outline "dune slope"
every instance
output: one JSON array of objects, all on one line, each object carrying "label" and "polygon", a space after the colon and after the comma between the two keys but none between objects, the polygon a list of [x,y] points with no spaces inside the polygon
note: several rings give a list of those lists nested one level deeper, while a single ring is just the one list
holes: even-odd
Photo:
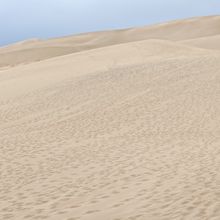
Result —
[{"label": "dune slope", "polygon": [[216,50],[220,50],[220,35],[216,35],[212,36],[200,38],[189,40],[185,40],[180,42],[186,45],[198,47],[203,48]]},{"label": "dune slope", "polygon": [[21,220],[25,219],[70,220],[120,220],[147,220],[177,220],[188,219],[199,220],[204,219],[215,220],[220,218],[220,199],[219,195],[220,137],[220,53],[216,51],[201,49],[163,40],[147,40],[116,45],[58,57],[0,71],[0,167],[1,171],[0,192],[0,219]]}]

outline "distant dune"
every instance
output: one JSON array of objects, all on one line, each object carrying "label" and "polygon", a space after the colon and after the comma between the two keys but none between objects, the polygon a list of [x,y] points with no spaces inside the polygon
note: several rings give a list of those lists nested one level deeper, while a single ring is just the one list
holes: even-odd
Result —
[{"label": "distant dune", "polygon": [[220,41],[220,16],[211,16],[171,22],[148,27],[114,31],[92,33],[75,36],[46,40],[33,39],[0,48],[0,172],[1,176],[0,187],[0,219],[21,220],[43,219],[50,220],[215,220],[220,219],[220,199],[219,195],[220,169]]},{"label": "distant dune", "polygon": [[[204,45],[196,42],[196,38],[200,38],[209,36],[220,35],[220,29],[219,25],[220,21],[220,16],[208,16],[210,17],[194,18],[178,21],[169,22],[164,24],[161,24],[139,28],[111,31],[100,32],[84,34],[73,36],[54,39],[44,40],[34,39],[14,44],[6,47],[0,48],[0,67],[10,66],[14,66],[18,64],[23,64],[42,60],[71,53],[108,46],[118,44],[151,39],[159,39],[177,41],[193,39],[193,45],[201,47]],[[209,38],[206,38],[205,48],[207,48],[207,44],[209,44]]]}]

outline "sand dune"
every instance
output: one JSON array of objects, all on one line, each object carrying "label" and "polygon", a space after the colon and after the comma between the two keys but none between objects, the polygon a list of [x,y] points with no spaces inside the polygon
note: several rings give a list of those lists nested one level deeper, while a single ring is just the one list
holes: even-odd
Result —
[{"label": "sand dune", "polygon": [[[148,39],[139,41],[142,37],[141,32],[138,41],[129,42],[124,41],[110,46],[100,43],[99,48],[64,55],[58,56],[59,49],[73,49],[63,42],[59,42],[60,48],[56,51],[53,43],[46,43],[47,47],[29,46],[40,43],[39,39],[19,43],[3,49],[0,56],[6,56],[11,67],[0,71],[0,219],[7,220],[39,219],[56,220],[196,220],[220,220],[220,199],[219,194],[220,170],[220,88],[220,50],[197,48],[206,46],[210,38],[218,46],[217,28],[214,24],[219,17],[210,17],[187,20],[189,24],[201,23],[200,29],[189,35],[187,27],[182,29],[181,33],[171,34],[174,40]],[[156,27],[161,29],[160,36],[167,37],[166,24]],[[20,58],[25,65],[19,65],[14,54],[22,53]],[[182,41],[182,37],[186,39],[196,37],[197,46],[189,41]],[[183,22],[186,27],[186,21],[169,23],[178,28]],[[80,46],[85,39],[85,35],[77,36]],[[211,36],[204,38],[205,33]],[[110,39],[113,32],[109,32]],[[126,30],[131,33],[135,30]],[[126,32],[126,37],[131,36]],[[203,26],[206,20],[207,26]],[[214,26],[208,28],[208,24]]]},{"label": "sand dune", "polygon": [[[162,39],[176,41],[192,39],[216,35],[220,35],[220,16],[211,16],[207,17],[194,18],[150,26],[145,27],[113,31],[98,32],[54,39],[44,40],[33,39],[28,41],[17,43],[13,45],[2,48],[0,48],[0,67],[9,66],[14,66],[18,64],[22,64],[46,59],[70,53],[72,53],[92,49],[123,43],[151,39]],[[30,54],[32,50],[33,55]]]},{"label": "sand dune", "polygon": [[193,46],[203,48],[209,49],[220,50],[220,35],[215,35],[213,36],[200,38],[189,40],[182,41],[181,43],[191,46]]},{"label": "sand dune", "polygon": [[160,60],[161,58],[166,59],[173,59],[177,57],[198,56],[206,56],[209,54],[216,54],[212,51],[204,50],[183,45],[173,42],[161,40],[147,40],[145,41],[141,41],[124,44],[121,44],[82,52],[59,57],[27,65],[14,67],[4,71],[0,76],[0,82],[2,81],[0,88],[0,101],[4,100],[19,94],[19,95],[36,90],[44,86],[48,86],[54,83],[58,83],[69,78],[77,77],[81,77],[85,75],[120,67],[126,66],[137,65],[144,63],[149,60]]},{"label": "sand dune", "polygon": [[19,64],[26,64],[34,62],[43,60],[54,57],[72,53],[76,51],[73,48],[69,47],[43,47],[41,48],[33,48],[22,50],[14,51],[0,54],[0,66],[5,67],[3,66],[7,66],[11,67],[16,66]]}]

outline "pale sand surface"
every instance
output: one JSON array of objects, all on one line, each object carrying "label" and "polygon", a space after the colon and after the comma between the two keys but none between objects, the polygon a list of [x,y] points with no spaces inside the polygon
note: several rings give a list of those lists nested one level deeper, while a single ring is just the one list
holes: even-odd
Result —
[{"label": "pale sand surface", "polygon": [[[18,43],[1,50],[2,56],[8,56],[9,65],[3,65],[0,73],[0,219],[24,220],[22,219],[78,220],[220,220],[220,53],[217,49],[219,42],[218,34],[220,23],[219,16],[214,17],[198,18],[152,27],[149,30],[162,28],[160,32],[161,39],[137,39],[130,43],[126,41],[112,42],[112,46],[100,44],[98,49],[87,48],[71,54],[59,56],[54,48],[46,51],[40,47],[42,59],[36,63],[36,47],[24,48],[40,42],[36,40]],[[174,32],[181,24],[185,28],[190,23],[195,28],[194,33],[189,34],[188,28],[182,29],[182,33]],[[20,53],[21,63],[15,63],[13,54],[10,59],[9,53]],[[169,40],[164,40],[167,33],[167,25],[172,27]],[[128,39],[134,30],[130,29],[126,34]],[[207,46],[210,38],[215,48]],[[72,41],[71,48],[76,47]],[[29,49],[28,54],[22,52]],[[66,45],[67,50],[72,49]]]}]

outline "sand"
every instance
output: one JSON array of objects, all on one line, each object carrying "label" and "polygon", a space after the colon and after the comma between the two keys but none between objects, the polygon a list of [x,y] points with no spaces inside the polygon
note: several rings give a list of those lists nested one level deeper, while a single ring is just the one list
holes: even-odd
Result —
[{"label": "sand", "polygon": [[[0,75],[0,219],[27,220],[37,219],[60,220],[214,220],[220,219],[220,68],[219,34],[220,16],[212,16],[179,21],[142,28],[88,34],[44,41],[35,39],[0,48],[1,57],[5,57],[4,63],[0,58],[1,67]],[[86,49],[85,40],[89,42]]]}]

